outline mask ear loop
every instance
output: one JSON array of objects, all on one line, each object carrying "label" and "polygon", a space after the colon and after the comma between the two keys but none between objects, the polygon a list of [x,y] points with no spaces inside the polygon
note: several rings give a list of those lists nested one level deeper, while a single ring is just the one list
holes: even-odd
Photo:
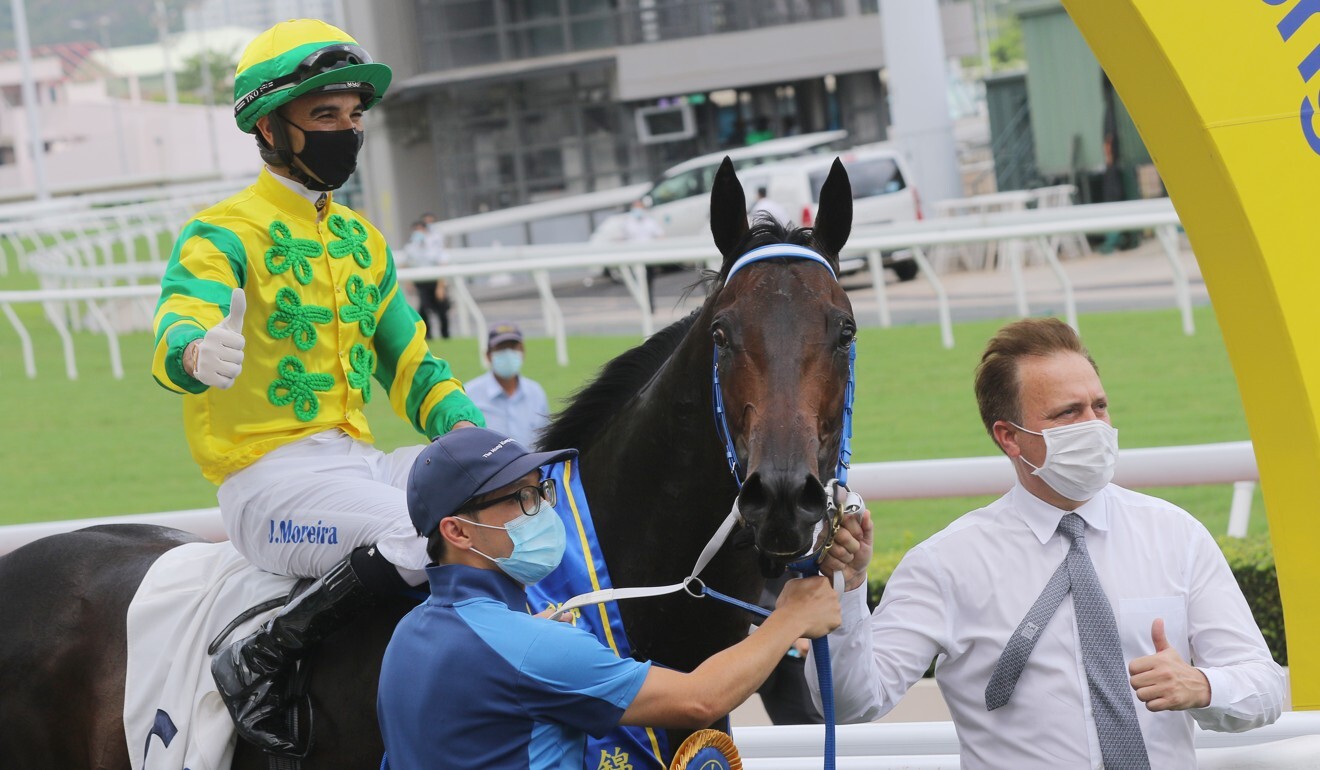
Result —
[{"label": "mask ear loop", "polygon": [[297,156],[291,149],[291,143],[288,130],[289,122],[281,116],[278,109],[268,114],[272,131],[275,141],[271,151],[281,166],[287,168],[293,177],[309,189],[319,189],[313,185],[324,185],[309,175],[296,165],[295,160]]},{"label": "mask ear loop", "polygon": [[[1038,473],[1045,463],[1043,460],[1042,466],[1037,466],[1027,460],[1019,447],[1019,455],[1017,459],[1026,464],[1029,468],[1033,469],[1033,473]],[[1032,431],[1010,420],[1005,421],[1016,429],[1026,433],[1044,438],[1044,434],[1041,432]],[[1048,453],[1049,447],[1048,442],[1046,442],[1046,460],[1048,460]]]}]

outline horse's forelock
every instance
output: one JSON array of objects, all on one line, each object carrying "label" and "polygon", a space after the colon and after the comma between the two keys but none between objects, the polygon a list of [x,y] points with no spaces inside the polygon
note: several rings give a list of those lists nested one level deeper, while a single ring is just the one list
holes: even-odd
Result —
[{"label": "horse's forelock", "polygon": [[[778,244],[787,244],[803,246],[820,252],[837,272],[838,264],[837,256],[825,253],[815,241],[812,228],[808,227],[790,228],[771,218],[759,218],[739,243],[734,253],[741,255],[760,247]],[[724,262],[717,276],[718,280],[722,282],[727,276],[728,272],[737,258]]]}]

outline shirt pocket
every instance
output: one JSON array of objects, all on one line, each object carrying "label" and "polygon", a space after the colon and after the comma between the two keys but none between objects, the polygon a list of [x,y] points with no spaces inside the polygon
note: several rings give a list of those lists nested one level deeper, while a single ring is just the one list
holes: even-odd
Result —
[{"label": "shirt pocket", "polygon": [[1127,598],[1120,600],[1117,617],[1117,622],[1125,660],[1130,661],[1135,658],[1154,654],[1155,650],[1151,632],[1153,621],[1161,617],[1164,621],[1165,636],[1186,662],[1190,657],[1185,599],[1179,595],[1169,597]]}]

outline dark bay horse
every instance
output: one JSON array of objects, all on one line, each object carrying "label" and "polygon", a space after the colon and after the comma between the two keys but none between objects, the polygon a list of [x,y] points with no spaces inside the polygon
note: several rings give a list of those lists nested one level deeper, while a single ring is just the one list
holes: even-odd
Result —
[{"label": "dark bay horse", "polygon": [[[541,445],[579,447],[583,481],[615,586],[669,584],[687,575],[703,545],[737,499],[744,523],[703,574],[708,585],[753,602],[765,580],[810,548],[813,529],[826,513],[825,486],[838,460],[844,391],[855,327],[848,298],[824,266],[807,261],[774,259],[750,265],[728,282],[724,280],[738,255],[762,245],[789,241],[820,252],[833,266],[850,230],[852,200],[846,174],[837,162],[824,186],[815,229],[788,232],[773,224],[748,225],[744,194],[728,160],[716,176],[711,203],[712,233],[725,260],[701,309],[609,363],[548,429]],[[0,559],[0,767],[30,770],[128,770],[130,756],[122,722],[126,609],[148,568],[163,552],[196,538],[179,531],[144,525],[111,525],[41,539]],[[328,639],[313,655],[309,693],[316,715],[314,744],[302,767],[332,770],[378,766],[382,750],[374,709],[379,662],[395,623],[412,605],[402,600],[372,609],[367,617]],[[747,635],[748,616],[714,602],[680,595],[621,603],[625,626],[635,653],[684,670]],[[716,360],[743,485],[740,491],[729,470],[713,418],[712,362]],[[232,766],[237,770],[267,768],[267,757],[241,743]]]}]

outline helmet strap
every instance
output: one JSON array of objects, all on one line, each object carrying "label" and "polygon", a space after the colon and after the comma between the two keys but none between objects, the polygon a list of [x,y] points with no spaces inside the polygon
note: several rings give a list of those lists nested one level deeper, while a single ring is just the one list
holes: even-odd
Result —
[{"label": "helmet strap", "polygon": [[288,121],[281,116],[278,109],[268,113],[269,122],[275,145],[269,146],[263,141],[259,143],[261,155],[264,161],[270,165],[284,167],[295,180],[308,187],[312,184],[320,184],[295,163],[296,155],[291,149],[291,143],[288,130]]}]

